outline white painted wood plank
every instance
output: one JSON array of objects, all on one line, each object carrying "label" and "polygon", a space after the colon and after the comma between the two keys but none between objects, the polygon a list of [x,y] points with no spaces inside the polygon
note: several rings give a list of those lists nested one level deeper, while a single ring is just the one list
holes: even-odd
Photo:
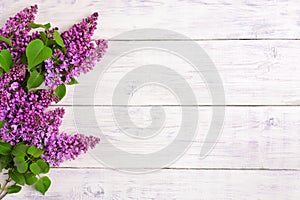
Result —
[{"label": "white painted wood plank", "polygon": [[[65,28],[84,17],[95,11],[101,12],[101,29],[96,32],[96,37],[101,37],[110,38],[125,31],[143,28],[159,28],[172,30],[186,35],[194,39],[233,38],[299,38],[300,29],[298,13],[300,8],[297,0],[281,0],[277,1],[259,0],[246,1],[242,0],[235,1],[229,0],[201,0],[197,1],[189,0],[184,1],[176,0],[132,1],[117,0],[107,1],[98,1],[92,0],[82,1],[70,0],[64,1],[40,0],[20,1],[15,0],[11,1],[1,1],[0,8],[1,15],[0,20],[2,25],[6,18],[12,15],[24,7],[35,3],[39,4],[40,10],[38,18],[38,22],[51,22],[56,26]],[[169,38],[169,35],[162,35],[158,38]]]},{"label": "white painted wood plank", "polygon": [[[198,43],[207,53],[215,65],[223,81],[226,101],[226,105],[300,105],[300,80],[299,76],[300,72],[300,63],[298,58],[300,54],[300,41],[212,41],[206,42],[202,41]],[[81,105],[111,105],[114,91],[117,85],[131,70],[139,68],[144,65],[153,65],[153,64],[166,66],[180,74],[192,89],[197,99],[198,105],[210,105],[212,100],[201,70],[200,73],[184,60],[168,52],[164,52],[156,49],[149,49],[139,50],[120,57],[112,49],[119,47],[129,46],[130,49],[134,49],[138,45],[147,47],[158,44],[163,44],[167,47],[171,46],[176,49],[184,49],[190,56],[196,56],[195,52],[189,49],[186,42],[179,41],[133,42],[110,42],[111,50],[109,49],[103,63],[116,59],[111,65],[98,64],[96,68],[101,70],[96,70],[80,78],[79,88],[83,91],[76,94],[76,101],[73,101],[73,90],[74,86],[68,87],[68,94],[61,104],[62,105],[80,104]],[[127,80],[125,89],[121,91],[131,95],[129,105],[182,105],[174,95],[164,88],[155,84],[149,84],[139,88],[135,80],[141,76],[145,76],[145,72],[136,73],[135,78]],[[177,84],[177,88],[182,88],[183,84],[174,77],[170,75],[170,82]],[[94,93],[94,99],[89,98],[90,93]],[[104,72],[100,73],[103,68]]]},{"label": "white painted wood plank", "polygon": [[[200,160],[199,155],[210,120],[211,107],[199,107],[199,132],[192,145],[185,155],[170,167],[175,168],[144,175],[129,175],[106,169],[88,154],[75,161],[65,163],[62,167],[71,167],[83,169],[52,169],[53,186],[45,198],[29,189],[25,189],[21,194],[12,196],[10,199],[154,199],[299,199],[300,140],[299,136],[300,116],[300,107],[269,107],[227,107],[223,133],[215,148],[208,157]],[[181,1],[177,0],[157,1],[129,1],[114,0],[109,2],[103,1],[62,1],[38,0],[23,2],[14,0],[0,3],[0,24],[3,25],[5,19],[27,5],[38,3],[40,8],[37,22],[49,22],[65,29],[75,22],[95,11],[101,12],[100,28],[96,33],[95,38],[110,38],[125,31],[142,28],[163,28],[179,32],[193,39],[229,39],[250,38],[254,39],[299,38],[300,29],[299,22],[299,2],[291,0],[269,1],[233,1],[221,0]],[[299,59],[300,41],[204,41],[198,42],[213,60],[223,80],[228,105],[300,105]],[[111,105],[111,94],[122,75],[132,68],[148,62],[172,66],[181,73],[194,90],[199,105],[211,105],[211,100],[205,84],[194,70],[186,68],[186,64],[169,55],[153,52],[141,51],[136,54],[126,56],[105,73],[103,84],[99,85],[94,103],[98,105]],[[164,146],[170,141],[180,126],[180,107],[164,107],[167,114],[167,120],[164,128],[165,134],[158,135],[156,139],[138,143],[131,140],[126,140],[114,122],[110,107],[97,107],[95,111],[99,124],[106,135],[111,138],[115,145],[128,151],[148,153]],[[155,87],[145,87],[136,92],[134,83],[126,92],[134,92],[129,103],[133,105],[180,105],[168,91]],[[129,110],[130,116],[137,125],[144,126],[152,122],[148,107],[134,107]],[[62,129],[72,133],[76,132],[72,111],[69,107]],[[122,39],[177,39],[173,36],[163,33],[160,37],[138,36]],[[93,92],[82,83],[86,93],[80,94],[80,102],[90,105],[86,100],[87,93]],[[73,105],[72,87],[68,96],[60,105]],[[89,135],[89,127],[98,126],[87,121],[78,124],[86,129]],[[110,44],[134,46],[134,42],[112,42]],[[176,45],[185,43],[172,41]],[[252,170],[261,168],[273,170]],[[250,170],[230,170],[232,169],[252,169]],[[98,169],[90,169],[86,167],[94,167]]]},{"label": "white painted wood plank", "polygon": [[181,199],[190,200],[243,199],[267,199],[280,200],[285,199],[287,200],[298,199],[300,195],[299,187],[300,187],[300,171],[258,171],[204,170],[164,170],[155,173],[136,175],[125,174],[114,171],[103,169],[78,169],[74,170],[58,169],[52,169],[50,175],[52,179],[52,186],[45,196],[40,195],[31,189],[26,188],[20,194],[14,195],[6,199],[17,200],[34,200],[51,199],[55,200],[62,199],[86,200],[103,199],[142,199],[146,200],[155,199]]},{"label": "white painted wood plank", "polygon": [[[207,107],[199,107],[199,128],[197,135],[190,148],[178,161],[169,166],[173,168],[237,168],[292,169],[300,169],[300,107],[227,107],[223,131],[213,151],[204,159],[200,158],[200,152],[204,142],[211,118],[211,108]],[[88,117],[76,125],[87,131],[83,134],[99,134],[91,131],[91,129],[99,126],[107,139],[118,148],[128,152],[149,154],[167,146],[178,133],[181,123],[181,118],[180,107],[163,107],[166,114],[166,118],[165,123],[160,134],[151,139],[145,140],[136,140],[128,138],[115,122],[112,112],[111,107],[99,107],[95,108],[95,112],[98,124],[93,124]],[[151,124],[151,120],[157,120],[157,116],[151,119],[149,107],[133,107],[129,109],[129,117],[136,125],[144,127]],[[64,163],[62,167],[104,167],[101,163],[91,156],[91,152],[80,157],[74,161]],[[77,132],[72,109],[68,108],[61,130],[71,133]],[[111,155],[109,151],[100,144],[97,149],[106,154]],[[85,107],[81,107],[78,114],[85,115]],[[129,118],[125,113],[121,113],[120,118]],[[125,129],[132,128],[132,124],[122,128]],[[188,144],[191,141],[181,141]],[[152,129],[158,129],[155,125]]]}]

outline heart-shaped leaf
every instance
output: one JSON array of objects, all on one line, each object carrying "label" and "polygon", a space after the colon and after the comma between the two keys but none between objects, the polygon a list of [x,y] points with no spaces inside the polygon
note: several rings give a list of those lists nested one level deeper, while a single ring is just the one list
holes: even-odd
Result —
[{"label": "heart-shaped leaf", "polygon": [[55,91],[56,96],[60,97],[59,98],[60,101],[66,94],[66,86],[63,84],[62,84],[58,86]]},{"label": "heart-shaped leaf", "polygon": [[32,41],[28,44],[28,45],[26,49],[26,54],[28,62],[28,70],[30,70],[34,67],[41,63],[52,56],[52,49],[44,45],[43,41],[39,39],[37,39]]},{"label": "heart-shaped leaf", "polygon": [[42,171],[42,170],[37,163],[32,163],[29,168],[32,173],[36,175],[41,173]]},{"label": "heart-shaped leaf", "polygon": [[7,193],[10,194],[17,193],[22,189],[21,186],[16,185],[12,185],[7,188]]},{"label": "heart-shaped leaf", "polygon": [[14,156],[22,157],[24,158],[27,152],[28,146],[24,145],[26,144],[22,142],[21,143],[17,143],[13,148],[12,153]]},{"label": "heart-shaped leaf", "polygon": [[24,185],[25,183],[25,178],[24,174],[22,174],[16,171],[9,170],[8,174],[11,179],[17,183],[21,185]]},{"label": "heart-shaped leaf", "polygon": [[40,168],[41,169],[41,173],[45,174],[48,173],[50,169],[50,165],[43,160],[41,159],[37,160],[36,162]]},{"label": "heart-shaped leaf", "polygon": [[58,31],[55,30],[54,33],[54,39],[57,44],[62,47],[66,47],[64,45],[64,42],[60,35]]},{"label": "heart-shaped leaf", "polygon": [[37,179],[36,175],[35,175],[31,173],[25,175],[25,180],[27,185],[34,185],[32,184],[36,183]]},{"label": "heart-shaped leaf", "polygon": [[4,142],[0,142],[0,154],[2,155],[6,155],[10,153],[12,149],[12,146],[8,143]]},{"label": "heart-shaped leaf", "polygon": [[36,182],[35,189],[40,192],[44,195],[47,191],[49,188],[51,184],[51,180],[46,176],[44,177],[43,177]]},{"label": "heart-shaped leaf", "polygon": [[30,74],[30,76],[27,82],[27,88],[30,89],[39,87],[44,81],[44,76],[40,74],[40,73],[35,70]]},{"label": "heart-shaped leaf", "polygon": [[43,150],[34,146],[31,146],[27,151],[28,154],[31,155],[36,158],[40,157],[44,152]]},{"label": "heart-shaped leaf", "polygon": [[1,51],[0,56],[0,64],[4,71],[6,72],[10,72],[10,68],[12,64],[12,57],[9,51],[5,49]]},{"label": "heart-shaped leaf", "polygon": [[16,166],[18,172],[21,173],[25,173],[28,169],[28,164],[23,157],[16,157],[12,160],[14,161],[14,165]]},{"label": "heart-shaped leaf", "polygon": [[39,174],[43,173],[44,174],[48,173],[50,169],[50,165],[43,160],[41,159],[38,160],[34,163],[31,164],[30,167],[29,166],[31,172],[36,175]]}]

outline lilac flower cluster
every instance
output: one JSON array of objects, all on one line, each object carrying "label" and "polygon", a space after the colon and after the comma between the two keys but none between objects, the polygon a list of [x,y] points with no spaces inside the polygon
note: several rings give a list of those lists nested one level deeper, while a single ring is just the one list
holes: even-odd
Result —
[{"label": "lilac flower cluster", "polygon": [[65,44],[66,54],[59,50],[56,50],[53,55],[53,58],[48,59],[45,63],[46,63],[45,67],[47,71],[46,77],[46,84],[47,86],[55,89],[59,84],[70,82],[72,78],[77,77],[82,73],[86,73],[90,71],[94,66],[96,62],[100,61],[106,51],[107,47],[107,40],[100,40],[92,41],[92,36],[97,26],[98,13],[94,13],[94,14],[87,18],[82,20],[79,24],[75,24],[68,30],[62,33],[62,38]]},{"label": "lilac flower cluster", "polygon": [[25,142],[29,145],[34,145],[40,148],[43,148],[45,152],[42,157],[48,162],[53,165],[58,165],[66,159],[73,159],[78,156],[81,152],[86,152],[89,147],[94,147],[99,141],[99,139],[91,136],[87,137],[81,134],[77,134],[72,136],[59,132],[59,127],[62,121],[61,120],[64,114],[64,108],[57,108],[53,110],[46,111],[50,104],[58,100],[51,90],[47,90],[43,89],[35,91],[26,92],[21,86],[21,84],[24,78],[25,65],[17,65],[12,68],[10,73],[7,73],[0,77],[0,92],[1,96],[0,107],[1,109],[0,113],[1,119],[6,121],[4,127],[0,129],[0,135],[2,140],[9,142],[13,145],[19,142]]},{"label": "lilac flower cluster", "polygon": [[4,73],[0,78],[0,121],[5,121],[4,126],[0,130],[0,139],[8,142],[14,145],[20,142],[24,142],[29,145],[33,145],[44,149],[43,159],[52,165],[57,166],[65,160],[76,158],[80,153],[85,152],[90,148],[94,148],[101,139],[91,136],[85,136],[81,134],[69,135],[59,130],[65,110],[60,108],[49,110],[51,103],[57,102],[58,98],[55,94],[53,89],[63,83],[68,83],[73,78],[78,76],[81,72],[85,73],[92,69],[96,61],[100,60],[104,54],[107,47],[107,41],[103,40],[92,41],[91,37],[96,27],[97,13],[85,19],[80,23],[75,25],[69,30],[62,34],[67,54],[55,48],[52,58],[45,61],[44,66],[46,70],[45,75],[45,84],[51,89],[25,90],[24,85],[26,78],[27,64],[21,64],[20,60],[25,53],[26,47],[31,40],[40,37],[39,33],[34,33],[29,36],[30,29],[29,25],[34,19],[34,15],[37,11],[37,5],[27,8],[8,20],[4,28],[0,28],[0,35],[11,39],[13,48],[4,42],[0,42],[0,49],[8,49],[12,54],[14,63],[9,73]]},{"label": "lilac flower cluster", "polygon": [[25,52],[26,47],[31,40],[38,37],[40,33],[36,32],[35,32],[31,35],[27,34],[29,33],[31,29],[29,24],[35,20],[35,15],[37,12],[37,5],[33,6],[29,7],[31,8],[26,8],[14,16],[15,17],[10,17],[7,21],[4,27],[0,29],[0,36],[3,36],[7,38],[11,38],[12,44],[12,46],[10,46],[4,42],[0,41],[0,51],[3,49],[9,49],[13,57],[14,62],[18,62],[21,58],[20,56],[22,56]]}]

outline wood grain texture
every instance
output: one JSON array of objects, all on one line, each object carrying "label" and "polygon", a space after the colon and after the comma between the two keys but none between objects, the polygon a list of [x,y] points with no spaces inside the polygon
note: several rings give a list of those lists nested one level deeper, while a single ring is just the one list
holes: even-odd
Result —
[{"label": "wood grain texture", "polygon": [[[258,169],[296,169],[300,170],[300,137],[299,133],[300,125],[300,107],[226,107],[226,115],[223,130],[219,139],[213,151],[205,158],[200,158],[200,153],[211,119],[211,107],[199,107],[199,130],[194,141],[183,140],[182,143],[192,143],[190,149],[177,161],[173,164],[166,167],[177,168],[194,168],[198,169],[211,168]],[[74,116],[85,115],[86,107],[80,107],[79,112],[74,114],[72,108],[68,108],[61,130],[71,133],[76,133],[78,126],[87,132],[85,134],[99,134],[91,131],[98,126],[108,140],[118,148],[128,152],[145,154],[157,151],[162,148],[166,147],[174,138],[178,133],[179,129],[182,125],[180,120],[181,116],[181,108],[176,106],[163,107],[166,114],[165,123],[160,134],[153,139],[145,140],[139,140],[129,139],[123,131],[132,128],[131,124],[124,127],[120,128],[113,117],[112,107],[98,107],[94,108],[98,124],[91,124],[89,118],[76,125],[74,121]],[[145,127],[151,124],[151,121],[162,117],[157,117],[151,118],[150,111],[150,107],[131,107],[128,109],[129,115],[136,126]],[[64,163],[61,167],[103,167],[103,165],[91,156],[90,153],[79,157],[77,160]],[[103,148],[100,143],[93,155],[100,151],[105,154],[109,154],[106,148]],[[120,117],[123,118],[128,117],[125,111]],[[159,128],[160,127],[153,127],[153,131]]]},{"label": "wood grain texture", "polygon": [[[37,20],[39,22],[50,22],[54,25],[65,29],[75,22],[80,20],[95,11],[99,11],[101,15],[101,21],[100,28],[96,33],[96,37],[101,38],[110,38],[123,32],[134,29],[147,28],[156,28],[167,29],[184,34],[193,39],[211,39],[264,38],[299,38],[300,34],[299,19],[298,15],[300,10],[297,0],[279,0],[275,1],[263,0],[255,0],[251,1],[241,0],[234,1],[230,0],[187,0],[183,1],[177,0],[132,1],[118,0],[107,1],[93,0],[82,1],[76,0],[36,0],[24,1],[15,0],[11,1],[1,1],[0,8],[1,15],[0,20],[2,24],[9,17],[24,7],[35,3],[39,5],[40,11]],[[141,38],[144,39],[168,39],[171,35],[162,35],[158,38]],[[141,39],[139,37],[130,39]]]},{"label": "wood grain texture", "polygon": [[[52,168],[50,175],[54,182],[46,196],[41,196],[28,187],[18,195],[12,195],[9,199],[51,199],[55,200],[66,199],[202,199],[299,199],[300,141],[300,88],[299,75],[300,35],[299,0],[256,0],[252,1],[240,0],[171,0],[135,1],[115,0],[110,1],[90,0],[85,1],[73,0],[33,0],[27,1],[14,0],[0,2],[0,26],[9,17],[25,7],[37,3],[39,7],[37,23],[49,22],[65,30],[72,24],[96,11],[100,12],[100,28],[96,31],[95,38],[103,38],[110,39],[110,46],[125,46],[133,48],[138,44],[146,47],[160,43],[185,49],[186,41],[175,35],[165,33],[158,36],[148,35],[136,35],[132,37],[121,37],[121,41],[113,41],[116,35],[135,29],[149,28],[166,29],[186,35],[200,45],[207,53],[214,63],[223,81],[226,99],[226,116],[222,133],[213,151],[204,159],[200,159],[199,154],[204,143],[211,117],[211,97],[204,80],[198,72],[181,59],[167,52],[150,49],[137,51],[121,57],[109,67],[103,75],[99,74],[96,91],[87,86],[92,80],[89,75],[79,81],[84,92],[74,97],[74,86],[69,87],[67,97],[58,105],[66,105],[67,112],[61,130],[70,133],[77,133],[78,125],[87,131],[83,134],[98,134],[91,129],[99,126],[105,135],[117,147],[130,152],[149,153],[161,148],[171,142],[180,127],[182,105],[171,92],[153,84],[138,89],[134,80],[129,81],[125,92],[131,95],[128,111],[130,117],[136,126],[146,127],[154,120],[149,113],[152,105],[157,106],[162,105],[167,117],[161,133],[152,140],[141,141],[137,142],[126,137],[116,124],[112,112],[112,95],[116,85],[124,75],[134,68],[146,64],[159,64],[171,67],[179,73],[189,83],[197,98],[197,105],[187,105],[199,111],[199,130],[194,141],[180,141],[184,143],[193,143],[187,152],[177,161],[163,170],[154,173],[139,175],[126,174],[111,170],[92,157],[93,151],[72,162],[66,162],[59,168]],[[98,124],[93,124],[88,120],[75,124],[75,117],[94,105]],[[110,50],[104,59],[108,60],[120,57]],[[95,97],[92,102],[86,97],[90,93],[94,93]],[[193,56],[195,52],[188,48],[186,51]],[[122,113],[121,117],[128,117],[127,113]],[[78,112],[74,113],[73,108],[78,108]]]},{"label": "wood grain texture", "polygon": [[[207,41],[196,42],[206,51],[208,55],[214,63],[222,79],[225,91],[226,105],[300,105],[300,83],[299,78],[300,70],[299,65],[300,45],[300,41]],[[109,50],[104,59],[105,63],[109,61],[114,60],[112,64],[108,65],[100,63],[95,67],[103,69],[104,71],[91,73],[80,77],[80,84],[81,92],[73,96],[73,87],[68,87],[68,95],[61,103],[61,105],[70,105],[74,104],[89,105],[112,105],[113,93],[120,80],[124,77],[132,70],[140,67],[144,65],[155,64],[160,64],[174,70],[183,77],[192,89],[197,99],[198,105],[212,105],[211,96],[201,72],[203,71],[194,68],[184,60],[170,52],[166,52],[156,49],[139,49],[136,51],[122,56],[117,54],[118,52]],[[154,84],[150,84],[140,88],[136,84],[135,78],[127,80],[124,92],[132,95],[129,105],[181,105],[172,93]],[[192,56],[198,55],[187,47],[190,42],[178,41],[152,41],[148,42],[142,41],[121,42],[111,41],[110,46],[111,48],[128,46],[129,49],[135,49],[136,46],[153,47],[158,43],[163,44],[168,48],[175,49],[184,49]],[[183,85],[176,78],[170,75],[170,82],[176,84],[180,89]],[[94,93],[93,104],[89,103],[88,94]],[[146,75],[143,73],[137,73],[136,78]],[[96,90],[91,89],[89,85],[96,85]],[[74,96],[77,101],[72,101]]]},{"label": "wood grain texture", "polygon": [[109,199],[119,200],[124,199],[142,200],[163,199],[207,200],[226,199],[247,199],[251,200],[256,199],[293,200],[299,198],[300,176],[300,171],[235,171],[221,170],[217,171],[213,170],[198,171],[190,170],[163,170],[155,173],[138,175],[123,174],[118,172],[105,169],[53,169],[50,174],[53,179],[53,182],[56,186],[50,189],[45,197],[27,188],[23,191],[23,195],[13,195],[7,200],[36,200],[49,199],[53,200],[62,199],[90,200]]}]

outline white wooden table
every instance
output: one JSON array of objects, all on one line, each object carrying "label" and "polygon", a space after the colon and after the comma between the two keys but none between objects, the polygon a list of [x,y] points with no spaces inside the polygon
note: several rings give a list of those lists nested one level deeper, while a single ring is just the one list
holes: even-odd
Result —
[{"label": "white wooden table", "polygon": [[[50,174],[53,184],[46,196],[42,196],[33,190],[28,188],[8,199],[51,199],[55,200],[76,199],[200,199],[299,199],[300,195],[300,58],[300,2],[296,0],[177,0],[130,1],[114,0],[109,1],[91,0],[45,0],[27,1],[10,0],[0,2],[1,24],[9,17],[26,6],[36,3],[40,6],[37,22],[49,22],[64,29],[95,11],[100,12],[100,25],[94,37],[109,39],[126,31],[144,28],[158,28],[171,30],[185,35],[200,45],[207,53],[214,63],[222,78],[226,97],[226,116],[222,133],[213,151],[204,159],[198,158],[203,144],[203,134],[209,124],[211,106],[203,82],[194,71],[188,70],[170,55],[161,56],[156,52],[141,51],[124,57],[104,76],[105,80],[95,98],[96,105],[74,105],[73,88],[69,87],[68,96],[59,104],[66,107],[67,113],[61,130],[71,133],[76,133],[73,110],[76,106],[82,109],[88,106],[94,106],[99,122],[105,133],[116,140],[121,133],[117,128],[111,114],[111,92],[121,76],[131,67],[140,65],[146,61],[170,65],[180,70],[195,92],[197,99],[197,107],[201,113],[199,133],[186,153],[177,161],[171,165],[156,172],[139,175],[118,172],[99,163],[89,154],[84,155],[75,161],[64,163],[61,167],[52,169]],[[146,87],[137,92],[128,87],[128,92],[133,94],[130,110],[133,121],[140,125],[147,124],[151,121],[148,109],[161,104],[168,114],[168,122],[165,126],[171,134],[181,126],[177,122],[180,117],[176,111],[182,107],[165,91],[158,88]],[[174,39],[170,40],[162,34],[161,38],[126,38],[120,41],[111,40],[110,44],[130,45],[147,41],[159,43],[168,42],[179,45],[184,41]],[[164,145],[168,136],[156,143],[148,143],[142,147],[138,145],[133,151],[146,152]],[[131,149],[133,144],[119,142],[123,149]],[[87,122],[82,122],[81,126],[92,126]],[[81,98],[83,102],[86,95],[82,94]]]}]

